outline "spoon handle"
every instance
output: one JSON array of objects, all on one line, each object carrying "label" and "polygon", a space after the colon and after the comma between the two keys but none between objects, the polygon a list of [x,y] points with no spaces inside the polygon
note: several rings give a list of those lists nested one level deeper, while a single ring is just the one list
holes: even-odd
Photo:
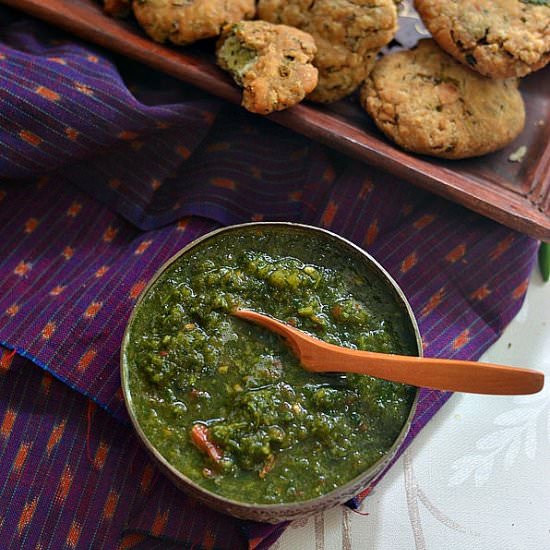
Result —
[{"label": "spoon handle", "polygon": [[535,370],[471,361],[396,355],[355,350],[330,344],[313,337],[302,331],[270,317],[250,310],[235,310],[233,315],[256,323],[284,337],[287,343],[293,350],[306,370],[317,372],[348,372],[368,375],[395,382],[448,391],[456,391],[474,393],[508,395],[530,394],[540,391],[544,384],[544,373]]},{"label": "spoon handle", "polygon": [[319,372],[349,372],[369,375],[396,382],[441,390],[488,394],[511,395],[536,393],[542,389],[544,382],[543,372],[527,369],[472,361],[404,356],[366,352],[342,348],[323,343],[313,354],[312,349],[303,349],[300,358],[310,369]]}]

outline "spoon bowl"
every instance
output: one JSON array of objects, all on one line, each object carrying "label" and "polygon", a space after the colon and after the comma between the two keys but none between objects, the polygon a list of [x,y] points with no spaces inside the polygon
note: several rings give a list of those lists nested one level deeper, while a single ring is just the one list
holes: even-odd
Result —
[{"label": "spoon bowl", "polygon": [[234,311],[233,315],[262,326],[282,336],[306,370],[319,373],[342,372],[364,374],[395,382],[441,390],[483,394],[508,395],[531,394],[540,391],[544,384],[544,375],[541,371],[474,361],[397,355],[350,349],[327,343],[311,336],[302,331],[271,317],[249,310],[239,309]]}]

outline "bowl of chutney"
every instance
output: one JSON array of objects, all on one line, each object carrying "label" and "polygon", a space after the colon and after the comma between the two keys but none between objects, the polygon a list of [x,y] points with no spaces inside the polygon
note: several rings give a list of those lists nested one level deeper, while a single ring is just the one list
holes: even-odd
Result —
[{"label": "bowl of chutney", "polygon": [[124,400],[136,432],[158,466],[178,487],[217,510],[241,518],[273,523],[300,518],[344,502],[365,488],[388,464],[406,435],[417,405],[418,388],[362,375],[308,373],[278,335],[231,315],[236,308],[250,309],[273,316],[329,343],[351,348],[406,355],[422,355],[421,337],[411,307],[398,285],[375,259],[351,242],[325,229],[288,222],[255,222],[222,228],[196,239],[167,261],[154,275],[138,299],[127,324],[121,348],[121,377]]}]

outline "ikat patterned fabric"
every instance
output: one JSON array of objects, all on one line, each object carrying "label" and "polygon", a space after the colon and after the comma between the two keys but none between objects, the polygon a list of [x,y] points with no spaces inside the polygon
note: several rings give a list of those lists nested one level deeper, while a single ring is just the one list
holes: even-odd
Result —
[{"label": "ikat patterned fabric", "polygon": [[[426,355],[476,359],[494,341],[521,307],[538,243],[377,170],[336,153],[261,118],[253,116],[183,84],[82,43],[43,24],[2,8],[0,14],[0,345],[0,548],[10,549],[206,549],[269,548],[285,528],[235,520],[210,510],[175,489],[155,468],[132,432],[122,400],[118,370],[120,342],[132,307],[146,283],[163,262],[194,238],[222,225],[255,220],[289,220],[328,228],[370,251],[401,284],[418,317]],[[449,394],[425,390],[403,450],[448,398]],[[371,490],[371,486],[348,505],[356,508]]]}]

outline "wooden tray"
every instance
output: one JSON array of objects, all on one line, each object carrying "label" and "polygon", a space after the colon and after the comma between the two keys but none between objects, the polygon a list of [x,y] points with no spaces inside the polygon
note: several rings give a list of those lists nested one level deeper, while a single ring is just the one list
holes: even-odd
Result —
[{"label": "wooden tray", "polygon": [[[515,142],[502,151],[476,159],[457,161],[445,161],[407,154],[388,142],[358,105],[356,98],[346,99],[329,106],[303,104],[269,116],[276,122],[361,160],[384,169],[409,182],[451,200],[514,229],[545,241],[550,241],[550,66],[523,80],[521,87],[527,109],[527,119],[525,129]],[[92,0],[0,0],[4,3],[64,29],[84,39],[153,67],[234,103],[240,103],[240,93],[229,77],[215,66],[210,46],[179,48],[157,44],[144,35],[134,22],[117,20],[104,15],[100,5]],[[396,39],[406,47],[410,47],[424,31],[410,5],[406,3],[400,15],[400,31]],[[509,155],[523,145],[527,146],[527,153],[521,162],[509,162]]]}]

